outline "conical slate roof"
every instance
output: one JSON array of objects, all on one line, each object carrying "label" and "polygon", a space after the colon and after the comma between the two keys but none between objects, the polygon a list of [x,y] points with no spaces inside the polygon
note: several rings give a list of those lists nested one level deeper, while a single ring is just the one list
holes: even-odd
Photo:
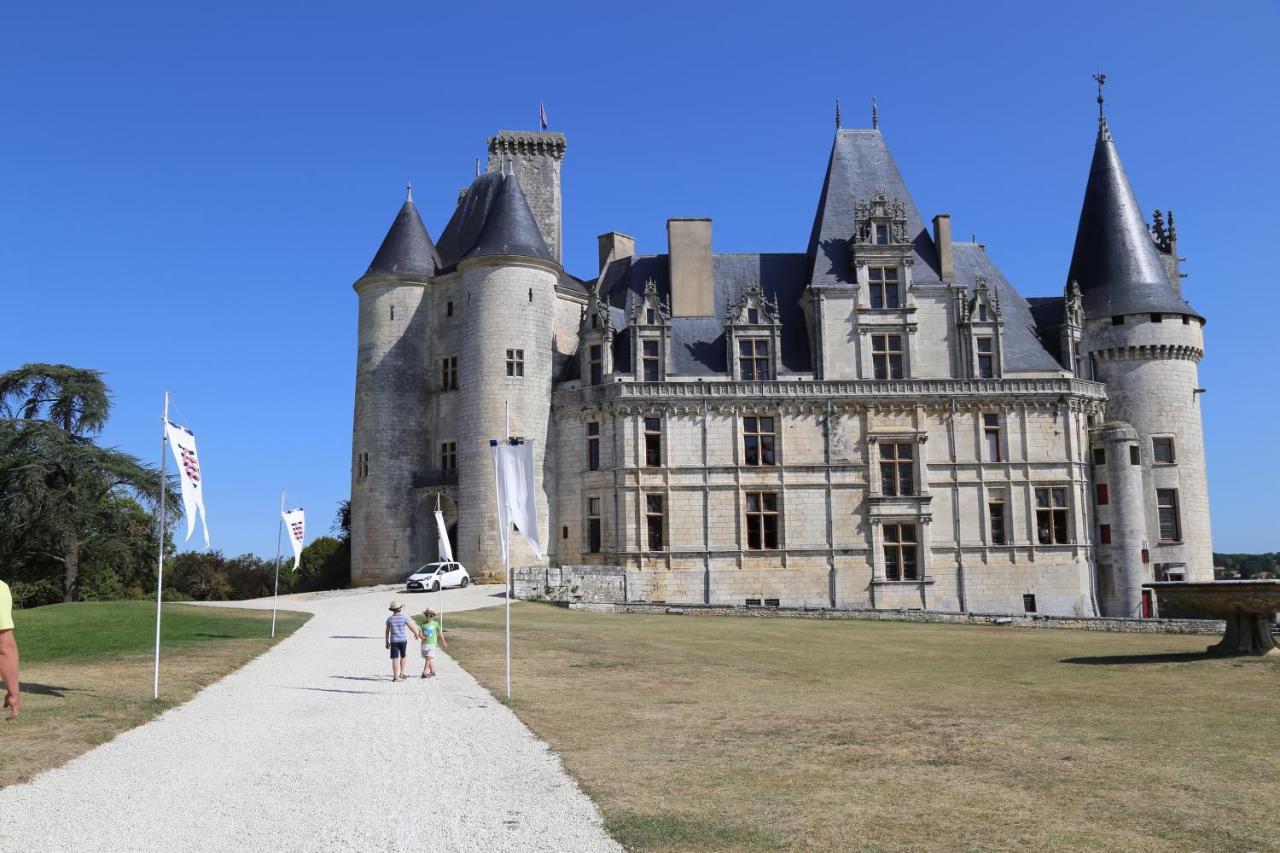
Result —
[{"label": "conical slate roof", "polygon": [[1079,283],[1086,318],[1150,312],[1198,315],[1173,287],[1128,181],[1109,130],[1101,122],[1084,198],[1068,279]]},{"label": "conical slate roof", "polygon": [[437,268],[437,256],[435,247],[413,202],[411,188],[404,203],[364,276],[381,275],[408,275],[429,277],[435,275]]},{"label": "conical slate roof", "polygon": [[553,261],[553,257],[542,237],[516,176],[494,171],[475,178],[441,236],[439,250],[443,269],[454,267],[459,261],[472,257],[507,255],[530,257]]}]

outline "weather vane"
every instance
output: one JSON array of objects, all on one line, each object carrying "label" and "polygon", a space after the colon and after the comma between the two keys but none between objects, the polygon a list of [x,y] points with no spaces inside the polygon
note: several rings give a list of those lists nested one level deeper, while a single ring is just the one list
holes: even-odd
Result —
[{"label": "weather vane", "polygon": [[878,107],[876,97],[872,96],[872,129],[878,129]]},{"label": "weather vane", "polygon": [[839,98],[837,97],[835,101],[835,125],[837,130],[841,128],[842,125],[841,110]]},{"label": "weather vane", "polygon": [[1106,81],[1106,75],[1102,73],[1097,73],[1092,75],[1092,79],[1097,83],[1097,100],[1099,112],[1099,128],[1104,132],[1108,130],[1104,110],[1104,104],[1103,87]]}]

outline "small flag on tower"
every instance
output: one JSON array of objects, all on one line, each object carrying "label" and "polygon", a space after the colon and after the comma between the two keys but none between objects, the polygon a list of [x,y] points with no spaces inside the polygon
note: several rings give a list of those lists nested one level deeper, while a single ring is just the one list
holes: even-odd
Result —
[{"label": "small flag on tower", "polygon": [[539,111],[540,117],[540,127],[542,131],[548,130],[548,121],[544,103],[540,101]]}]

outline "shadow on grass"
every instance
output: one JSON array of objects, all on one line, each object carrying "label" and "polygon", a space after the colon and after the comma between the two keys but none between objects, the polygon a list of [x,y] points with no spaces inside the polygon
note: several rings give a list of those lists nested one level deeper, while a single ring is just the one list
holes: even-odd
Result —
[{"label": "shadow on grass", "polygon": [[1095,656],[1067,658],[1060,661],[1060,663],[1094,665],[1121,665],[1166,663],[1199,661],[1216,659],[1212,655],[1202,652],[1184,652],[1180,653],[1160,653],[1140,655]]},{"label": "shadow on grass", "polygon": [[85,692],[85,688],[73,688],[48,685],[32,682],[21,681],[20,688],[22,693],[35,695],[50,696],[56,698],[66,698],[65,693],[72,693]]},{"label": "shadow on grass", "polygon": [[222,633],[213,633],[201,632],[199,633],[195,633],[193,636],[205,638],[232,639],[240,639],[237,635]]}]

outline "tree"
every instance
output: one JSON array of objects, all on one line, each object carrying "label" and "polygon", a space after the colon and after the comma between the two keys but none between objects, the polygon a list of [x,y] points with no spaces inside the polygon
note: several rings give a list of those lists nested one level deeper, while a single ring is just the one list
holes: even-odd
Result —
[{"label": "tree", "polygon": [[[100,372],[54,364],[30,364],[0,375],[0,558],[31,567],[50,563],[61,566],[63,601],[78,599],[82,548],[107,531],[120,531],[109,522],[117,498],[128,495],[147,508],[155,506],[160,496],[159,474],[154,468],[117,449],[99,447],[94,440],[106,424],[110,409],[109,394]],[[166,498],[174,503],[174,518],[178,515],[176,484],[165,482]]]}]

